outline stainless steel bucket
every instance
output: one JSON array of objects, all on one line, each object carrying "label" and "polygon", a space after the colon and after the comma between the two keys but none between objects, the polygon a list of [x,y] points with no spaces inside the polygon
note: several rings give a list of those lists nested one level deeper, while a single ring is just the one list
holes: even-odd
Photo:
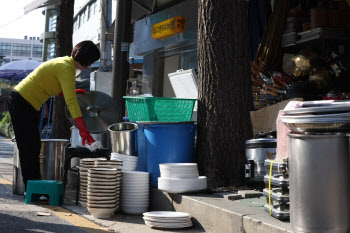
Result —
[{"label": "stainless steel bucket", "polygon": [[[42,139],[41,142],[41,148],[39,157],[40,161],[40,165],[41,179],[46,180],[58,180],[63,181],[63,170],[65,158],[65,150],[68,140],[62,139]],[[17,145],[15,141],[14,146],[14,155],[13,178],[13,193],[15,194],[24,195],[25,187],[23,181],[21,170],[19,155]]]},{"label": "stainless steel bucket", "polygon": [[117,123],[112,125],[108,127],[108,129],[110,133],[112,152],[130,155],[137,156],[137,149],[136,136],[138,125],[134,123],[124,122],[122,123]]},{"label": "stainless steel bucket", "polygon": [[18,150],[16,142],[14,142],[14,152],[13,159],[14,157],[13,166],[13,192],[14,194],[23,195],[25,191],[25,187],[22,176],[20,162]]},{"label": "stainless steel bucket", "polygon": [[[104,149],[105,148],[111,149],[111,144],[110,135],[108,131],[103,131],[105,132],[95,133],[91,133],[91,135],[94,139],[96,141],[100,141]],[[70,128],[71,132],[70,143],[71,143],[71,147],[82,147],[82,140],[80,136],[79,131],[75,126],[74,126]],[[71,166],[72,168],[78,166],[80,161],[81,160],[77,157],[71,159]]]},{"label": "stainless steel bucket", "polygon": [[274,160],[276,156],[276,148],[277,140],[275,139],[262,138],[258,139],[254,139],[248,140],[246,142],[246,157],[248,161],[251,160],[254,162],[254,177],[249,179],[252,181],[259,182],[259,181],[263,181],[266,174],[265,168],[264,165],[265,160],[268,159]]},{"label": "stainless steel bucket", "polygon": [[290,140],[290,162],[289,166],[290,172],[290,203],[291,225],[294,232],[299,233],[311,232],[318,233],[345,233],[350,232],[350,223],[349,219],[350,213],[350,189],[349,176],[350,172],[349,159],[349,140],[345,134],[336,133],[338,134],[321,134],[313,135],[289,134]]},{"label": "stainless steel bucket", "polygon": [[41,142],[40,158],[41,168],[41,178],[44,180],[54,180],[61,181],[63,180],[66,145],[68,144],[69,140],[63,139],[42,139]]}]

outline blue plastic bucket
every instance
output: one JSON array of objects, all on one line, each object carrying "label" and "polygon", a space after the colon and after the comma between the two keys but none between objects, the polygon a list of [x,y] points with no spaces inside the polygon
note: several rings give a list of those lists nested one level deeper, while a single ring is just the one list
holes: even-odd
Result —
[{"label": "blue plastic bucket", "polygon": [[195,148],[194,148],[196,125],[192,122],[179,122],[175,123],[161,122],[153,123],[155,122],[138,122],[142,127],[144,134],[146,154],[144,156],[141,161],[146,159],[147,163],[147,170],[150,174],[150,186],[154,188],[158,188],[158,178],[160,175],[159,164],[166,163],[190,163],[194,162],[194,158]]},{"label": "blue plastic bucket", "polygon": [[138,155],[138,159],[137,166],[136,170],[139,171],[148,172],[147,165],[147,157],[146,144],[146,140],[144,130],[141,124],[137,123],[136,124],[138,125],[137,134],[137,139]]}]

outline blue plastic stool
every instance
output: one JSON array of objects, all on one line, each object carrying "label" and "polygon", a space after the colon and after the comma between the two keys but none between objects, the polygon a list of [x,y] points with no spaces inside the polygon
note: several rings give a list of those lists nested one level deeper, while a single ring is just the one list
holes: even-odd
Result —
[{"label": "blue plastic stool", "polygon": [[57,206],[64,203],[64,187],[63,182],[59,181],[51,180],[28,180],[27,185],[25,201],[26,204],[30,204],[32,202],[39,201],[42,194],[46,194],[50,196],[49,197],[50,206]]}]

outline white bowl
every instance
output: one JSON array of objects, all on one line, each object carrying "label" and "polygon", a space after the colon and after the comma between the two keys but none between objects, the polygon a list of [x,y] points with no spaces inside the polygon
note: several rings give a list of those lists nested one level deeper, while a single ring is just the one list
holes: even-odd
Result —
[{"label": "white bowl", "polygon": [[131,205],[121,205],[121,208],[122,212],[126,213],[127,214],[141,214],[148,211],[149,207],[149,205],[139,206],[135,205],[137,206]]},{"label": "white bowl", "polygon": [[114,213],[116,209],[115,207],[111,208],[95,208],[89,207],[87,208],[90,213],[96,218],[110,218]]},{"label": "white bowl", "polygon": [[88,204],[114,204],[118,201],[120,200],[116,198],[108,200],[95,200],[91,199],[88,195],[87,200]]},{"label": "white bowl", "polygon": [[89,203],[89,199],[87,202],[87,207],[98,208],[115,208],[116,204],[116,200],[114,203],[104,204],[97,204]]},{"label": "white bowl", "polygon": [[105,201],[114,200],[116,199],[118,201],[120,197],[120,195],[106,196],[89,195],[88,195],[87,198],[88,200],[95,201]]},{"label": "white bowl", "polygon": [[118,194],[117,195],[118,191],[117,192],[107,193],[101,193],[97,192],[87,191],[85,194],[85,195],[90,196],[96,196],[110,198],[110,197],[115,198]]},{"label": "white bowl", "polygon": [[115,179],[117,178],[117,174],[109,175],[111,174],[102,174],[104,175],[98,174],[93,174],[89,173],[88,175],[88,179],[90,177],[95,178],[110,179]]}]

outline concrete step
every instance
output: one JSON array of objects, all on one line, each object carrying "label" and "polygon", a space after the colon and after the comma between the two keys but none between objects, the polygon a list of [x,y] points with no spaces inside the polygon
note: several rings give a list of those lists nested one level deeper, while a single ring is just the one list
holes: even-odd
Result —
[{"label": "concrete step", "polygon": [[266,202],[266,197],[261,197],[247,198],[233,201],[226,198],[215,195],[202,193],[190,194],[169,194],[156,189],[151,189],[150,211],[169,211],[173,210],[190,213],[192,215],[194,224],[208,232],[229,233],[229,232],[236,233],[293,233],[290,223],[281,221],[271,216],[265,211],[263,206]]}]

